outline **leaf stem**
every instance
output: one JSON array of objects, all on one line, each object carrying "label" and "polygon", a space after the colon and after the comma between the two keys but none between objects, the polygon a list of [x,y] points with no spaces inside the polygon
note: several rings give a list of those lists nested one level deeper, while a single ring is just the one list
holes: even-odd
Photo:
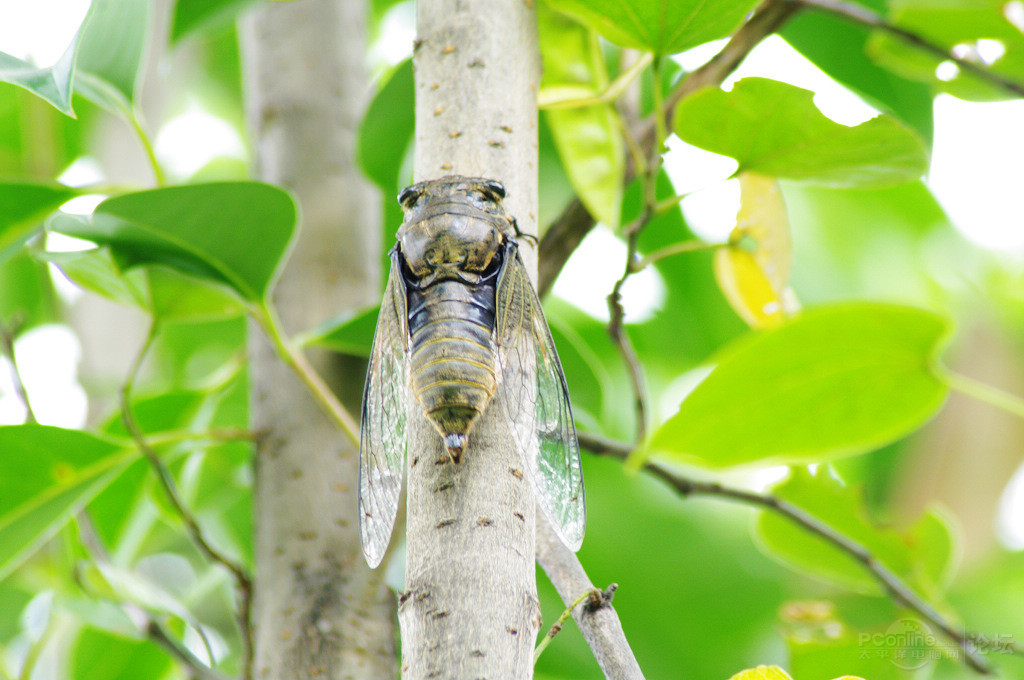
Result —
[{"label": "leaf stem", "polygon": [[32,407],[25,384],[17,364],[14,348],[14,342],[16,333],[15,329],[0,326],[0,351],[9,359],[11,377],[14,390],[18,397],[22,402],[26,410],[24,424],[37,424],[38,420]]},{"label": "leaf stem", "polygon": [[[716,482],[697,481],[682,476],[652,461],[647,461],[642,468],[670,486],[681,496],[704,495],[734,501],[772,511],[786,518],[829,543],[861,564],[876,580],[895,602],[913,611],[959,646],[962,651],[964,663],[980,674],[988,674],[992,672],[978,655],[974,640],[983,638],[978,634],[959,629],[919,596],[865,547],[834,529],[797,506],[777,496],[724,486]],[[592,452],[627,460],[635,448],[631,445],[584,432],[577,432],[580,444]]]},{"label": "leaf stem", "polygon": [[671,256],[684,253],[696,252],[704,250],[714,250],[724,246],[726,244],[712,243],[708,243],[696,240],[690,240],[673,244],[657,250],[643,258],[637,261],[633,265],[633,271],[638,272],[650,265]]},{"label": "leaf stem", "polygon": [[1024,419],[1024,398],[1013,394],[953,371],[945,366],[937,365],[933,369],[939,379],[951,389],[978,400],[989,404],[1020,418]]},{"label": "leaf stem", "polygon": [[127,116],[132,127],[144,150],[153,173],[157,186],[166,186],[166,178],[156,156],[154,147],[143,125],[139,114],[134,110],[130,110]]},{"label": "leaf stem", "polygon": [[599,93],[589,97],[561,99],[548,99],[543,96],[543,92],[538,94],[538,108],[547,110],[573,108],[579,108],[596,104],[609,103],[618,98],[628,86],[653,60],[653,53],[644,53],[640,58]]},{"label": "leaf stem", "polygon": [[266,302],[252,311],[253,316],[271,341],[277,354],[299,377],[323,410],[358,448],[359,442],[359,427],[350,413],[340,402],[313,367],[309,363],[303,353],[295,348],[282,332],[280,324],[273,310]]},{"label": "leaf stem", "polygon": [[239,441],[251,441],[255,439],[255,434],[247,430],[235,428],[220,428],[202,432],[196,432],[181,430],[174,430],[149,434],[146,440],[151,447],[187,442],[216,442]]},{"label": "leaf stem", "polygon": [[157,336],[158,324],[153,322],[144,342],[132,363],[127,377],[121,389],[121,408],[122,422],[138,448],[150,463],[166,495],[183,522],[192,541],[206,558],[226,569],[234,579],[239,598],[236,616],[243,644],[243,678],[248,679],[252,677],[253,646],[253,635],[251,615],[253,588],[251,579],[243,567],[210,544],[196,518],[187,507],[169,470],[146,438],[135,418],[132,403],[132,390],[144,360]]},{"label": "leaf stem", "polygon": [[591,607],[599,607],[611,601],[611,596],[617,588],[617,584],[611,584],[605,592],[595,588],[588,589],[575,599],[562,613],[536,647],[534,657],[534,665],[538,661],[542,653],[561,630],[565,622],[569,619],[576,608],[585,602],[592,602]]}]

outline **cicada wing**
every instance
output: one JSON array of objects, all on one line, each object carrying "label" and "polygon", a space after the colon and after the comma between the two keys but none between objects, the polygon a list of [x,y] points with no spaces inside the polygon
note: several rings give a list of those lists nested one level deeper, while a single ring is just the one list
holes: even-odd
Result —
[{"label": "cicada wing", "polygon": [[[527,467],[537,492],[539,503],[563,542],[575,552],[582,544],[586,519],[585,497],[580,454],[565,377],[542,308],[514,244],[510,244],[506,250],[496,292],[496,334],[502,373],[503,399],[512,431],[527,460]],[[529,453],[536,450],[535,458]]]},{"label": "cicada wing", "polygon": [[401,277],[400,255],[393,250],[391,269],[382,302],[370,357],[361,412],[359,499],[360,535],[364,555],[371,568],[379,565],[389,544],[400,502],[400,494],[404,477],[407,446],[407,368],[408,322],[405,284]]}]

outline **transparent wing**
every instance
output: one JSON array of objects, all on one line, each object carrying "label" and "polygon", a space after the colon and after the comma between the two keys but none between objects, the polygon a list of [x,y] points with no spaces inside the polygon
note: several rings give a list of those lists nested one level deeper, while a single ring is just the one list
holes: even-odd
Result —
[{"label": "transparent wing", "polygon": [[[540,505],[564,543],[575,552],[581,546],[585,528],[586,512],[580,454],[566,382],[542,308],[514,243],[506,246],[504,262],[497,289],[496,331],[502,374],[501,392],[513,433],[528,462],[527,467],[536,489]],[[535,459],[528,453],[537,450]]]},{"label": "transparent wing", "polygon": [[391,270],[383,299],[375,333],[364,391],[361,415],[359,498],[360,535],[364,555],[371,568],[379,565],[389,544],[399,505],[407,451],[406,369],[407,319],[405,286],[400,273],[399,255],[393,251]]}]

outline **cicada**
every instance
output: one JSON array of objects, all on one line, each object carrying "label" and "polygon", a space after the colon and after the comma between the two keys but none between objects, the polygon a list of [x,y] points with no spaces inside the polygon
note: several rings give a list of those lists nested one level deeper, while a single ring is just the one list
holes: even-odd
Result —
[{"label": "cicada", "polygon": [[[473,427],[484,412],[500,401],[499,416],[522,454],[541,507],[566,545],[576,551],[582,542],[585,523],[585,504],[580,455],[566,382],[546,320],[519,253],[517,224],[501,205],[506,193],[502,184],[494,180],[451,176],[411,185],[398,196],[405,215],[390,254],[391,267],[377,323],[363,397],[361,421],[359,514],[363,553],[372,568],[380,563],[391,537],[398,508],[407,455],[407,429],[412,417],[405,409],[419,407],[437,431],[452,463],[458,464],[463,454],[473,455]],[[410,389],[415,401],[406,399]]]}]

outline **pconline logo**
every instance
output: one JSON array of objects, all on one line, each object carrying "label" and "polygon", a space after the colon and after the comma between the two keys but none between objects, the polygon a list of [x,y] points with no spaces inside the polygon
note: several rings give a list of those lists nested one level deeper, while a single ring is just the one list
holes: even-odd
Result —
[{"label": "pconline logo", "polygon": [[892,623],[884,632],[860,633],[858,640],[862,658],[888,658],[898,667],[908,670],[916,670],[937,659],[954,655],[960,650],[944,639],[937,637],[923,622],[910,618],[903,618]]}]

